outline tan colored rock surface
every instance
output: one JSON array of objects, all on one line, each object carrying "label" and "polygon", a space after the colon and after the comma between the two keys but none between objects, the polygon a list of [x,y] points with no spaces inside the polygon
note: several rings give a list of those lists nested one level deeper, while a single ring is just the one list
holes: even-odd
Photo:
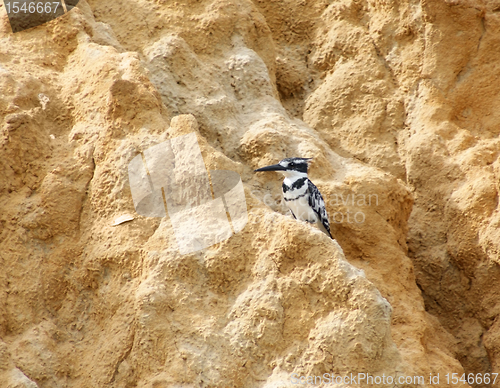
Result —
[{"label": "tan colored rock surface", "polygon": [[[492,1],[300,1],[272,2],[247,0],[102,2],[82,0],[70,13],[47,24],[12,35],[6,13],[0,8],[0,118],[1,124],[0,197],[0,387],[295,387],[293,377],[333,374],[407,377],[413,381],[375,386],[468,386],[447,384],[446,373],[499,373],[500,354],[499,293],[499,171],[497,55],[499,20],[498,5]],[[235,170],[242,178],[249,219],[244,229],[227,240],[191,254],[180,255],[171,217],[147,217],[136,213],[129,181],[128,162],[154,145],[195,132],[207,170]],[[281,179],[276,173],[254,174],[252,170],[290,156],[314,157],[309,174],[326,199],[335,242],[310,225],[291,219],[281,201]],[[116,218],[131,214],[134,219],[114,226]],[[349,380],[343,386],[367,386],[366,382]],[[439,384],[431,384],[428,377],[440,374]]]}]

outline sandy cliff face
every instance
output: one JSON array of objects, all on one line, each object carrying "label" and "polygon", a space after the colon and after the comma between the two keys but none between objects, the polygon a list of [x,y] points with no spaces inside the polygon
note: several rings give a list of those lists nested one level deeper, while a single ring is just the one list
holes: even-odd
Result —
[{"label": "sandy cliff face", "polygon": [[[248,0],[79,2],[78,7],[50,23],[13,35],[5,11],[0,8],[0,153],[0,385],[8,387],[292,387],[294,377],[333,374],[344,377],[360,373],[394,378],[376,386],[468,386],[448,383],[445,374],[500,372],[499,276],[499,134],[497,49],[500,43],[500,5],[493,1],[252,1]],[[248,212],[247,226],[231,238],[194,253],[180,254],[170,217],[147,217],[136,214],[129,182],[128,162],[161,142],[195,132],[207,170],[233,170],[241,176]],[[326,200],[335,242],[313,227],[289,218],[281,201],[281,178],[275,173],[254,174],[252,170],[290,156],[314,157],[309,173]],[[113,227],[115,218],[132,213],[133,220]],[[366,381],[346,379],[343,386],[366,386]]]}]

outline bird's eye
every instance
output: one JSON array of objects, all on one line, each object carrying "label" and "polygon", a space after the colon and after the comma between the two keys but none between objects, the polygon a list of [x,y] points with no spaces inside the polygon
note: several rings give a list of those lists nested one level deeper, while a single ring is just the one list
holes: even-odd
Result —
[{"label": "bird's eye", "polygon": [[292,161],[289,165],[290,167],[294,167],[295,165],[294,161],[293,163]]}]

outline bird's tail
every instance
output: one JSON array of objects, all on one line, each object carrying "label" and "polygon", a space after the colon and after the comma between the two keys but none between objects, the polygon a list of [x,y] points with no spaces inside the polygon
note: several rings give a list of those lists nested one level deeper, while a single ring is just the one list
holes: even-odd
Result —
[{"label": "bird's tail", "polygon": [[319,222],[317,223],[318,225],[320,230],[326,234],[332,239],[333,239],[332,234],[331,236],[330,230],[325,227],[326,226],[322,224],[324,223]]}]

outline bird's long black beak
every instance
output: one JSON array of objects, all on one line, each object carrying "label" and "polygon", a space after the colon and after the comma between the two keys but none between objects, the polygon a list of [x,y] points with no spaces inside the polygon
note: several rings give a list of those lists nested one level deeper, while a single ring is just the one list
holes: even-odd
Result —
[{"label": "bird's long black beak", "polygon": [[273,171],[282,171],[286,170],[286,168],[278,164],[274,164],[276,165],[272,165],[264,167],[254,170],[254,172]]}]

